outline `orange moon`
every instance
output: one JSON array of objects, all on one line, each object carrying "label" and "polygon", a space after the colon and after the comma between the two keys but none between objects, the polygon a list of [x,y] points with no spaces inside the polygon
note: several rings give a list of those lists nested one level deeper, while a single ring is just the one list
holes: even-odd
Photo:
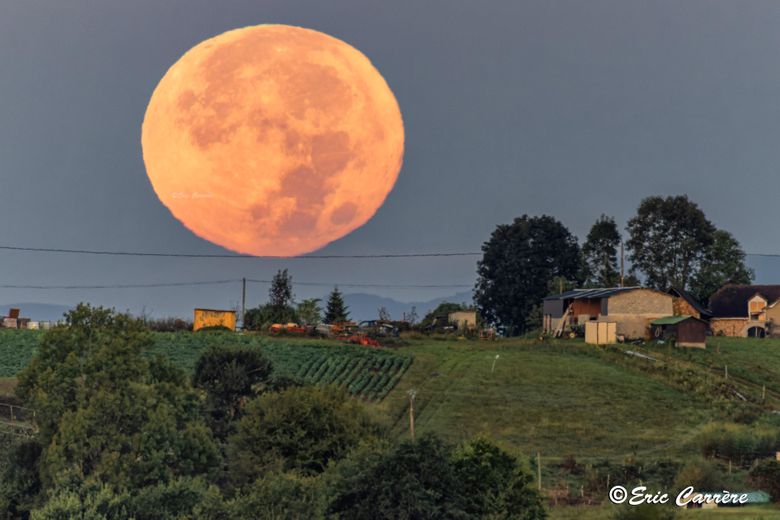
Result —
[{"label": "orange moon", "polygon": [[232,30],[205,41],[190,49],[168,70],[153,92],[142,125],[143,157],[147,174],[159,199],[181,223],[198,236],[236,252],[262,256],[292,256],[314,251],[362,226],[376,213],[397,180],[403,158],[404,130],[398,103],[386,82],[366,56],[345,42],[313,30],[283,25],[262,25]]}]

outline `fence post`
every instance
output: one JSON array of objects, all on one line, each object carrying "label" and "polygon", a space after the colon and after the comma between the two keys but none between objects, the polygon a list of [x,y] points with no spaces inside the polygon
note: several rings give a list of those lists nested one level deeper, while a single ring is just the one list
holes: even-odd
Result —
[{"label": "fence post", "polygon": [[542,489],[541,470],[541,464],[540,451],[537,451],[537,474],[538,486],[538,490],[540,493]]}]

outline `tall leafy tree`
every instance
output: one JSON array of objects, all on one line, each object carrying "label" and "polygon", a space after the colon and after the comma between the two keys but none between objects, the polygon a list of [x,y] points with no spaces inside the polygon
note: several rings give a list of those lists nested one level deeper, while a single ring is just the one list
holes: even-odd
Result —
[{"label": "tall leafy tree", "polygon": [[505,327],[510,334],[520,334],[528,329],[528,320],[534,309],[547,294],[549,281],[558,275],[567,279],[579,279],[581,274],[581,263],[580,250],[576,239],[565,226],[551,216],[531,217],[524,215],[508,225],[499,225],[482,247],[483,257],[478,264],[478,278],[475,290],[475,302],[484,321]]},{"label": "tall leafy tree", "polygon": [[303,326],[316,326],[321,322],[322,318],[321,311],[323,310],[318,306],[321,300],[318,298],[309,298],[311,299],[306,299],[299,303],[297,307],[297,311],[298,319]]},{"label": "tall leafy tree", "polygon": [[330,324],[349,321],[349,313],[348,308],[345,304],[342,293],[339,291],[338,287],[334,287],[328,298],[324,322]]},{"label": "tall leafy tree", "polygon": [[265,325],[269,323],[283,323],[292,322],[297,320],[297,314],[293,304],[294,297],[292,283],[292,278],[287,269],[277,271],[273,278],[269,290],[269,300],[267,304],[259,309],[258,316],[252,315],[250,319],[260,321]]},{"label": "tall leafy tree", "polygon": [[661,290],[667,290],[673,287],[688,289],[714,241],[715,226],[707,219],[703,211],[685,195],[664,197],[656,196],[645,198],[640,204],[636,216],[629,220],[627,227],[629,238],[627,245],[632,266],[632,271],[639,271],[644,277],[646,285]]},{"label": "tall leafy tree", "polygon": [[587,284],[596,287],[612,287],[618,285],[620,281],[620,276],[617,255],[621,240],[621,236],[614,218],[602,214],[599,219],[593,224],[582,247],[583,260],[587,270]]},{"label": "tall leafy tree", "polygon": [[18,394],[36,413],[34,419],[40,430],[39,441],[42,447],[40,471],[45,492],[83,483],[102,484],[128,489],[168,482],[179,476],[208,475],[216,465],[218,453],[210,432],[199,414],[196,395],[183,372],[159,358],[151,359],[146,355],[153,342],[142,321],[105,309],[80,305],[66,316],[66,325],[48,331],[43,337],[33,361],[19,374]]},{"label": "tall leafy tree", "polygon": [[241,417],[244,405],[247,400],[263,390],[269,384],[273,370],[271,362],[259,349],[247,346],[212,346],[200,355],[196,363],[193,379],[194,386],[207,392],[205,405],[209,420],[209,424],[216,437],[222,440],[226,439],[236,421]]},{"label": "tall leafy tree", "polygon": [[713,242],[705,253],[706,259],[692,280],[690,288],[692,293],[700,302],[707,303],[711,295],[724,285],[729,283],[738,284],[750,284],[754,277],[754,271],[745,265],[745,254],[737,240],[728,231],[718,230],[713,233]]},{"label": "tall leafy tree", "polygon": [[269,299],[268,303],[271,307],[280,308],[289,307],[292,303],[294,298],[292,284],[292,278],[287,269],[277,271],[273,278],[269,290]]},{"label": "tall leafy tree", "polygon": [[235,434],[230,437],[228,445],[229,469],[232,481],[238,484],[245,484],[253,481],[270,469],[296,470],[306,475],[316,475],[325,470],[329,463],[340,459],[361,442],[379,433],[380,429],[360,403],[349,396],[343,388],[308,386],[291,388],[277,393],[266,393],[252,400],[247,404],[244,415],[238,422]]},{"label": "tall leafy tree", "polygon": [[380,519],[466,519],[477,518],[534,520],[547,517],[539,493],[533,488],[531,475],[520,466],[516,459],[486,440],[478,439],[466,443],[454,449],[434,435],[426,434],[417,440],[404,442],[394,448],[380,446],[371,450],[364,447],[356,451],[334,469],[337,477],[333,479],[329,512],[343,519],[375,518]]}]

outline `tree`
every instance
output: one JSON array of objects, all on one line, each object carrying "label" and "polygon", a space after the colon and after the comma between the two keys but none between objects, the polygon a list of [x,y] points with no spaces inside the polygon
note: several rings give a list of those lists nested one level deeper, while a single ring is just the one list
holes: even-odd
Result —
[{"label": "tree", "polygon": [[196,363],[193,385],[207,392],[205,406],[208,414],[209,424],[216,437],[224,441],[231,432],[234,424],[241,416],[246,400],[260,392],[269,384],[273,370],[271,361],[266,358],[259,349],[246,346],[235,347],[229,346],[212,346],[200,355]]},{"label": "tree", "polygon": [[665,197],[655,196],[644,199],[640,204],[636,216],[629,220],[627,228],[630,237],[627,244],[632,264],[632,272],[639,271],[644,275],[646,285],[664,291],[673,287],[688,289],[714,240],[715,228],[700,208],[685,195]]},{"label": "tree", "polygon": [[426,434],[416,441],[407,441],[393,448],[381,445],[358,449],[335,468],[332,477],[330,513],[344,519],[376,518],[381,519],[465,519],[469,518],[520,519],[541,519],[546,517],[540,496],[531,485],[532,477],[518,465],[518,461],[484,439],[477,439],[454,449],[434,435]]},{"label": "tree", "polygon": [[297,471],[304,475],[315,475],[321,473],[331,461],[338,461],[360,442],[379,433],[379,429],[362,405],[340,388],[308,386],[293,388],[277,393],[264,394],[247,403],[244,415],[237,424],[236,433],[230,437],[228,446],[229,466],[232,481],[240,485],[253,481],[269,470]]},{"label": "tree", "polygon": [[319,306],[320,298],[309,298],[311,299],[306,299],[299,303],[297,309],[298,321],[305,326],[316,326],[322,321],[321,313],[321,309]]},{"label": "tree", "polygon": [[349,313],[348,308],[345,304],[342,294],[338,289],[338,287],[334,287],[333,291],[330,293],[326,307],[325,322],[329,324],[344,322],[349,321]]},{"label": "tree", "polygon": [[210,432],[200,416],[197,397],[183,372],[160,358],[149,359],[146,354],[152,343],[141,321],[113,311],[81,304],[66,315],[66,324],[46,332],[32,361],[19,375],[18,395],[36,412],[34,420],[40,431],[38,439],[41,445],[40,476],[46,494],[61,487],[90,483],[106,484],[118,488],[137,488],[156,483],[166,483],[179,476],[208,475],[216,465],[218,453]]},{"label": "tree", "polygon": [[718,230],[713,233],[713,242],[705,253],[706,261],[702,263],[701,267],[694,277],[691,283],[691,292],[699,301],[704,303],[708,302],[711,295],[724,285],[729,283],[736,284],[750,284],[754,277],[754,272],[745,265],[745,254],[737,240],[728,231]]},{"label": "tree", "polygon": [[285,323],[297,321],[297,314],[295,309],[292,305],[294,297],[292,286],[292,278],[288,273],[287,269],[279,270],[273,277],[269,291],[269,302],[264,306],[258,307],[258,311],[251,315],[249,320],[253,325],[259,321],[262,327],[275,323]]},{"label": "tree", "polygon": [[549,280],[557,276],[578,280],[581,273],[580,251],[575,237],[559,222],[550,216],[532,217],[524,215],[509,225],[499,225],[482,248],[484,257],[478,262],[478,278],[475,290],[475,299],[480,313],[485,322],[501,326],[512,336],[527,331],[527,319],[534,307],[546,296]]},{"label": "tree", "polygon": [[621,240],[621,236],[614,218],[603,215],[593,224],[582,247],[583,260],[587,271],[587,284],[594,287],[613,287],[619,284],[620,280],[617,255]]},{"label": "tree", "polygon": [[463,488],[464,510],[472,518],[546,518],[540,494],[533,488],[533,479],[530,473],[520,466],[516,459],[486,439],[477,438],[465,443],[456,449],[452,459],[456,478]]},{"label": "tree", "polygon": [[378,320],[381,321],[391,321],[391,316],[388,310],[385,306],[380,306],[378,309]]},{"label": "tree", "polygon": [[418,319],[418,315],[417,311],[416,306],[412,306],[409,313],[404,312],[402,317],[404,321],[408,323],[412,327],[417,323]]},{"label": "tree", "polygon": [[760,460],[756,460],[750,470],[749,475],[750,482],[761,489],[766,490],[770,495],[773,502],[780,502],[780,461],[769,459],[764,459]]},{"label": "tree", "polygon": [[288,273],[287,268],[279,271],[273,277],[269,291],[269,300],[268,305],[274,308],[285,308],[290,306],[294,298],[292,288],[292,278]]}]

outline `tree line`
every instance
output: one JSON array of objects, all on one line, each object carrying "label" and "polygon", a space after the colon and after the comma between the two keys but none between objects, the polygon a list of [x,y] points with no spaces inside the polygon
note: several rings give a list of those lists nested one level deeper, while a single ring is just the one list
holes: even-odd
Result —
[{"label": "tree line", "polygon": [[191,377],[163,357],[150,357],[152,338],[142,321],[110,310],[81,305],[66,315],[66,323],[44,333],[33,361],[18,375],[17,395],[34,411],[35,437],[15,443],[0,459],[0,517],[11,519],[157,520],[180,519],[446,519],[472,518],[525,519],[545,518],[545,511],[526,464],[485,438],[475,438],[454,446],[431,434],[403,442],[393,438],[385,424],[360,402],[338,387],[307,386],[276,373],[272,364],[257,347],[223,345],[206,350],[199,358]]},{"label": "tree line", "polygon": [[729,232],[718,228],[708,219],[702,209],[685,195],[664,197],[652,196],[641,201],[636,213],[627,223],[625,229],[627,237],[625,241],[614,218],[602,214],[591,228],[581,247],[575,235],[553,216],[521,216],[509,224],[499,225],[482,247],[483,256],[477,267],[478,277],[474,292],[476,304],[484,321],[502,327],[511,335],[520,334],[538,328],[541,321],[540,302],[545,296],[571,288],[613,287],[622,283],[618,252],[624,246],[630,267],[622,278],[623,286],[642,285],[664,291],[674,288],[686,290],[705,305],[716,290],[727,283],[748,284],[754,279],[754,272],[745,265],[745,254],[736,238]]},{"label": "tree line", "polygon": [[317,298],[305,299],[296,304],[294,300],[292,277],[286,268],[278,271],[272,279],[267,303],[245,311],[243,327],[247,330],[263,330],[275,323],[295,323],[305,326],[316,326],[323,322],[330,324],[350,321],[349,307],[345,303],[341,292],[336,286],[329,294],[324,311],[320,306],[321,300]]}]

